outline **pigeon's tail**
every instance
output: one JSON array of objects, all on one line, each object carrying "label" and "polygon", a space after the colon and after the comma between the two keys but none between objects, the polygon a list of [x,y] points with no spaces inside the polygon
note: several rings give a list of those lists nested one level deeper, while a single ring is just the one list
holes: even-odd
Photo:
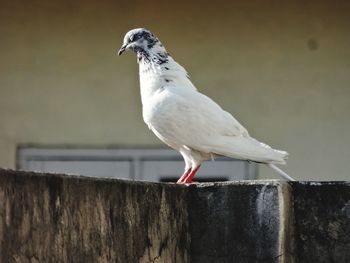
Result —
[{"label": "pigeon's tail", "polygon": [[212,148],[212,152],[217,154],[239,159],[254,161],[256,162],[270,164],[286,164],[286,160],[288,157],[288,153],[280,150],[276,150],[265,144],[260,142],[255,139],[251,137],[241,136],[224,136],[216,140],[216,145],[211,145],[208,147]]},{"label": "pigeon's tail", "polygon": [[268,166],[274,170],[283,178],[289,181],[295,181],[295,179],[291,177],[286,173],[275,165],[270,163],[271,164],[267,164]]},{"label": "pigeon's tail", "polygon": [[286,164],[286,160],[288,159],[288,153],[285,151],[273,149],[271,148],[273,150],[273,154],[275,157],[276,158],[272,160],[268,163],[273,164]]}]

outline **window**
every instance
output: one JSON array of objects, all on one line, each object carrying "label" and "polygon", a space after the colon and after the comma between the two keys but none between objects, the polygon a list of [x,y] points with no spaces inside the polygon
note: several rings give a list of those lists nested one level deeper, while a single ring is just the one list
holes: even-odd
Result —
[{"label": "window", "polygon": [[[108,177],[130,179],[160,182],[174,182],[180,177],[184,169],[184,162],[181,155],[170,149],[146,149],[94,148],[53,148],[31,147],[19,147],[17,154],[17,168],[24,170],[76,174],[99,177]],[[202,166],[194,180],[197,181],[221,181],[234,180],[257,179],[257,164],[248,162],[221,157],[211,161],[203,162]]]}]

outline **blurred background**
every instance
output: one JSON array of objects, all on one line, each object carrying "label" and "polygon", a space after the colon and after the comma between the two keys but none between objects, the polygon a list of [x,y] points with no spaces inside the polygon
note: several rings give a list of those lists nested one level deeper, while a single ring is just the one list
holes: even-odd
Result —
[{"label": "blurred background", "polygon": [[[187,69],[193,82],[201,92],[211,97],[240,121],[254,137],[278,149],[287,150],[290,154],[288,165],[283,168],[292,176],[300,180],[350,180],[350,2],[325,0],[313,1],[230,1],[201,2],[182,1],[64,1],[1,1],[0,21],[0,166],[8,168],[25,168],[25,159],[38,153],[35,149],[45,149],[39,154],[43,160],[52,153],[52,148],[59,148],[61,158],[69,156],[72,148],[84,156],[84,149],[122,149],[112,155],[123,155],[123,148],[129,155],[128,148],[161,149],[166,147],[148,130],[142,119],[138,77],[138,68],[135,55],[130,53],[118,58],[117,52],[127,31],[136,27],[144,27],[151,30],[158,36],[172,56]],[[261,165],[257,174],[259,178],[276,178],[273,172]]]}]

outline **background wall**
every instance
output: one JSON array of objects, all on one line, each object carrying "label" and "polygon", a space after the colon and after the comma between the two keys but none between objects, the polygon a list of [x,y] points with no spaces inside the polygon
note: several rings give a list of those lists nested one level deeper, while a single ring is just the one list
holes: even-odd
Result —
[{"label": "background wall", "polygon": [[[136,59],[132,53],[118,58],[116,53],[121,44],[125,32],[134,27],[145,27],[153,31],[161,40],[173,57],[189,71],[192,80],[199,90],[213,98],[225,109],[234,114],[253,136],[275,147],[289,151],[290,159],[285,170],[298,179],[337,180],[349,180],[350,135],[350,3],[345,1],[226,1],[217,1],[213,4],[182,1],[81,1],[0,1],[0,167],[14,167],[16,146],[23,143],[105,146],[110,145],[139,146],[163,145],[148,129],[142,120]],[[262,166],[261,177],[269,176],[273,173]]]}]

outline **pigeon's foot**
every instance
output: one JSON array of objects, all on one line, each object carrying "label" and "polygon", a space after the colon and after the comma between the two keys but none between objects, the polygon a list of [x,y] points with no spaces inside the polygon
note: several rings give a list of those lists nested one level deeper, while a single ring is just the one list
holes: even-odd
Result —
[{"label": "pigeon's foot", "polygon": [[200,165],[194,169],[192,169],[190,173],[186,176],[183,182],[183,183],[187,184],[192,183],[192,180],[195,175],[199,169],[200,167]]},{"label": "pigeon's foot", "polygon": [[183,184],[181,185],[188,184],[182,181],[177,181],[176,185],[177,184]]},{"label": "pigeon's foot", "polygon": [[191,171],[191,168],[190,168],[186,170],[177,182],[177,184],[184,184],[184,181],[185,179]]}]

